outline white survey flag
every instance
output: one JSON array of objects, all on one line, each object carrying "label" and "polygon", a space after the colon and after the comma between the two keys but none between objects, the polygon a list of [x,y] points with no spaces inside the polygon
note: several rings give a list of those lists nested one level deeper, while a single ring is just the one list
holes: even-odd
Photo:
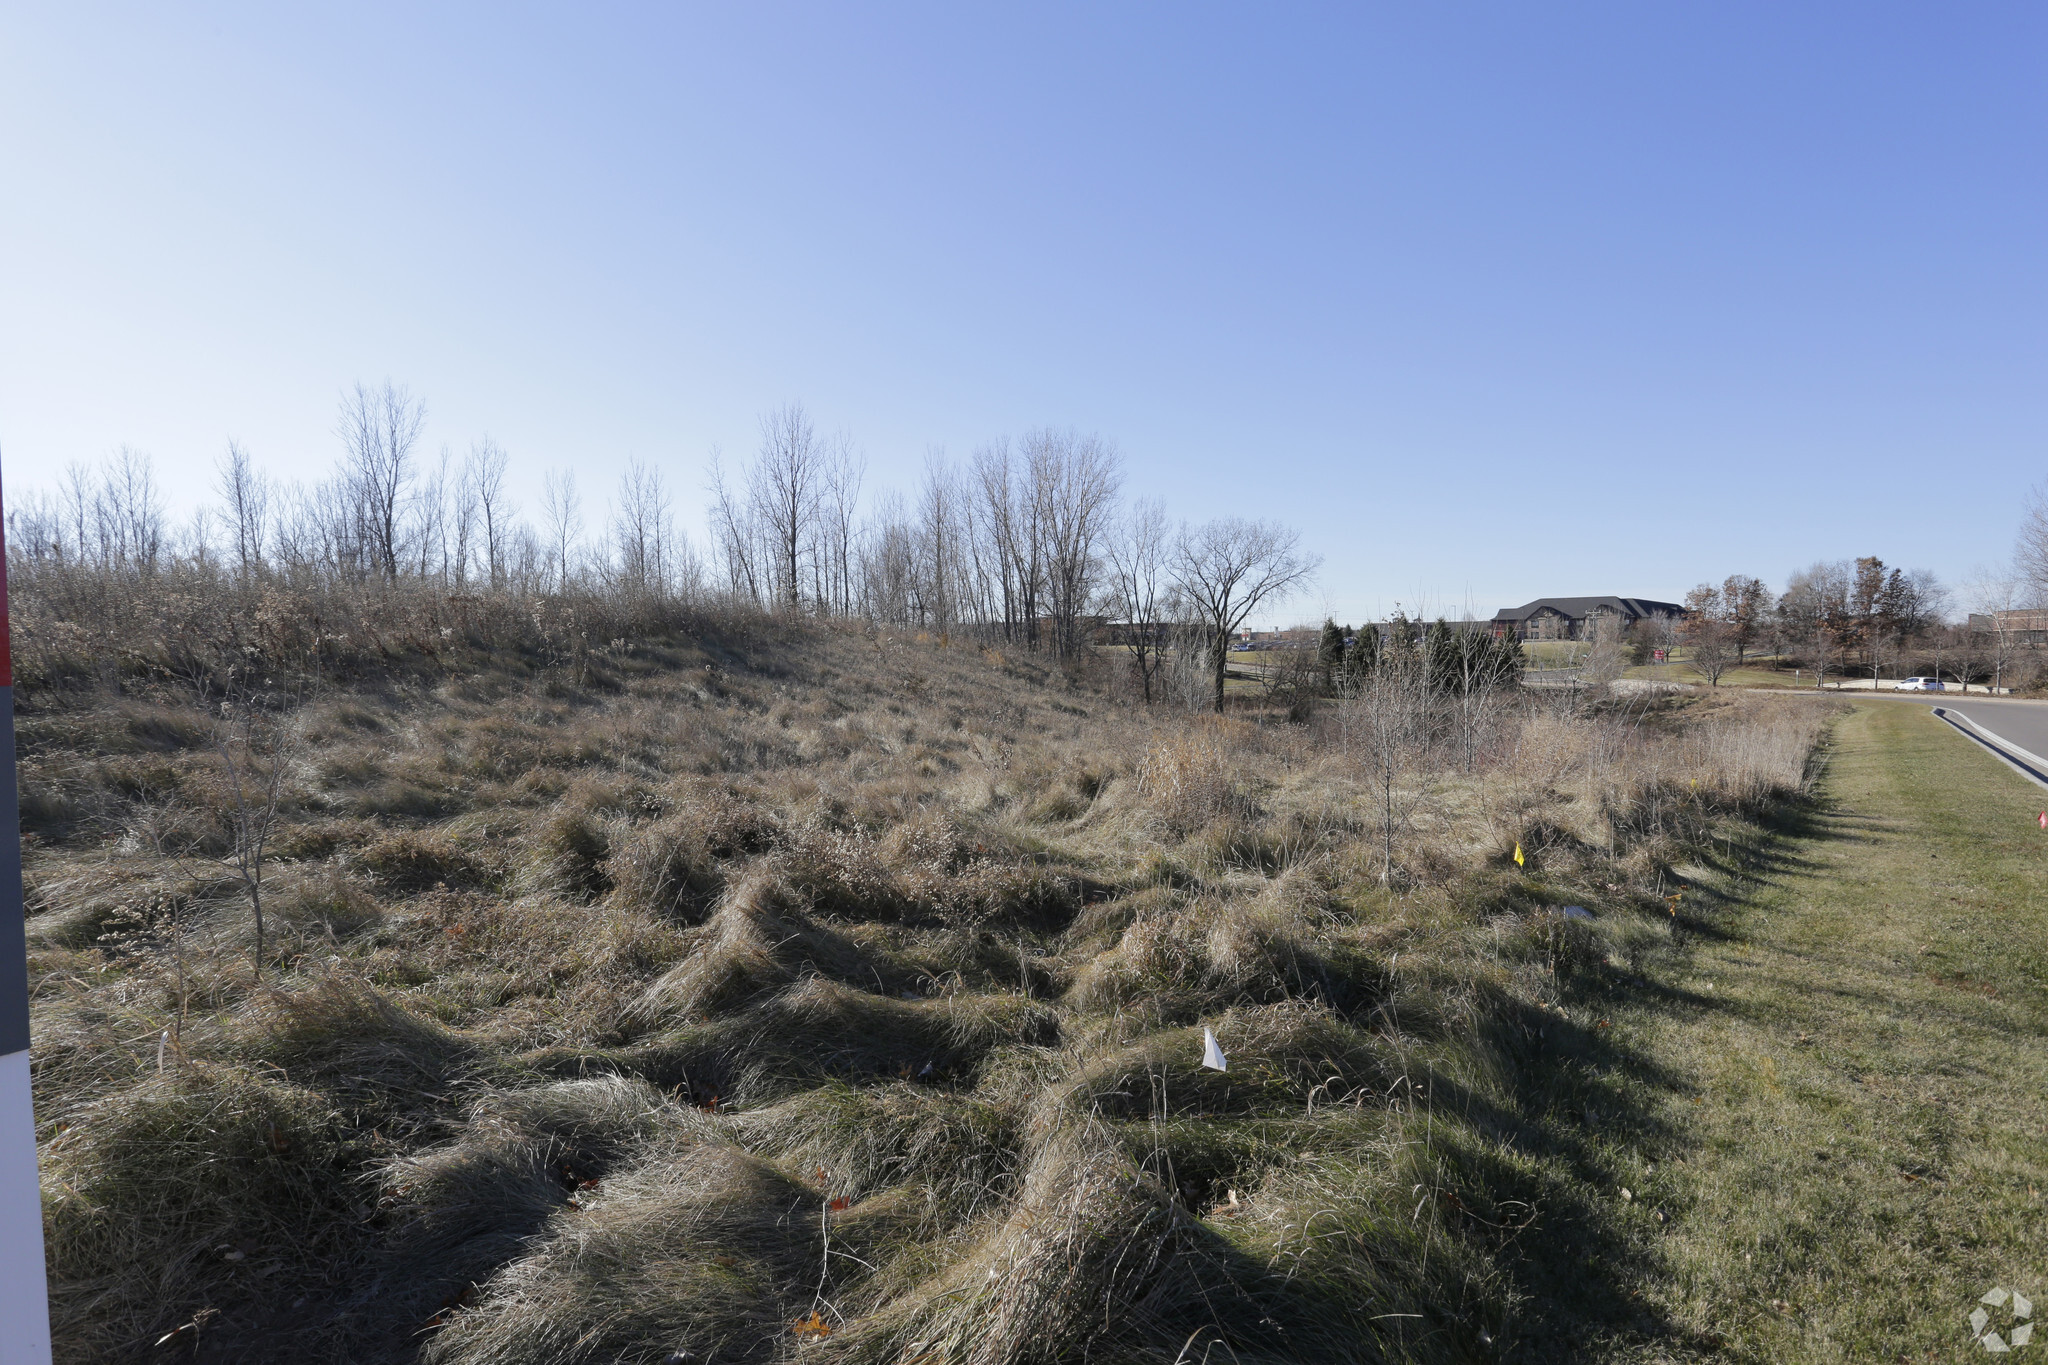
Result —
[{"label": "white survey flag", "polygon": [[1222,1072],[1227,1071],[1227,1061],[1212,1031],[1205,1027],[1202,1066]]}]

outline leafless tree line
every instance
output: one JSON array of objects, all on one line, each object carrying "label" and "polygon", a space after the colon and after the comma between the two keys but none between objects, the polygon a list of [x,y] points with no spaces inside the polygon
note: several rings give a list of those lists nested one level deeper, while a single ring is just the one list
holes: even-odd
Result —
[{"label": "leafless tree line", "polygon": [[774,611],[865,618],[948,633],[971,630],[1004,641],[1070,655],[1086,645],[1086,618],[1104,604],[1103,562],[1113,529],[1122,474],[1114,450],[1096,438],[1051,430],[1031,431],[1014,449],[1006,439],[984,446],[962,467],[933,451],[922,481],[909,499],[886,493],[864,517],[859,500],[865,469],[844,435],[821,439],[802,408],[790,404],[763,417],[761,446],[755,458],[731,475],[715,460],[711,477],[713,545],[723,584],[735,594]]},{"label": "leafless tree line", "polygon": [[578,581],[631,593],[689,596],[700,588],[703,570],[694,549],[676,525],[673,498],[660,471],[638,460],[630,463],[613,500],[601,543],[585,544],[580,495],[571,472],[548,472],[539,529],[524,520],[507,490],[508,455],[488,437],[477,439],[459,462],[446,447],[431,461],[419,450],[426,406],[406,390],[388,383],[377,390],[360,384],[343,397],[336,429],[343,452],[330,477],[309,484],[272,479],[239,442],[230,441],[217,466],[217,505],[200,509],[187,526],[171,527],[148,457],[126,449],[95,467],[74,462],[56,496],[24,499],[9,511],[9,552],[33,572],[78,568],[142,579],[154,578],[173,559],[247,583],[272,581],[288,585],[426,583],[455,592],[559,593]]},{"label": "leafless tree line", "polygon": [[2048,601],[2048,574],[2037,580],[2030,565],[2048,563],[2048,515],[2037,502],[2010,565],[1979,571],[1960,588],[1966,619],[1956,620],[1956,594],[1929,570],[1892,568],[1876,557],[1817,562],[1790,575],[1783,592],[1775,594],[1758,578],[1733,574],[1721,584],[1702,584],[1687,595],[1684,620],[1657,624],[1655,644],[1683,645],[1688,667],[1715,683],[1754,654],[1776,653],[1781,664],[1797,665],[1820,687],[1832,679],[1861,678],[1876,680],[1909,672],[1936,675],[1951,683],[1981,681],[2004,687],[2039,672],[2030,645],[2038,638],[2029,609]]},{"label": "leafless tree line", "polygon": [[[1173,524],[1159,501],[1122,502],[1123,468],[1114,447],[1096,436],[1048,428],[985,444],[960,464],[934,450],[916,489],[865,498],[866,466],[846,434],[822,435],[799,404],[765,414],[757,453],[733,466],[713,453],[707,561],[677,525],[673,487],[655,465],[633,461],[592,527],[574,471],[548,470],[531,520],[508,493],[510,456],[486,436],[463,453],[422,451],[427,408],[403,386],[352,387],[337,407],[338,459],[329,477],[308,483],[274,479],[234,440],[217,463],[216,500],[174,528],[146,456],[126,449],[95,466],[73,464],[57,496],[29,496],[8,514],[10,568],[50,622],[86,620],[119,596],[131,613],[151,582],[220,583],[241,591],[350,592],[355,602],[471,603],[570,598],[734,605],[779,615],[866,620],[1074,657],[1097,647],[1109,621],[1145,700],[1174,697],[1221,707],[1227,641],[1255,608],[1283,597],[1315,571],[1293,532],[1272,523],[1227,519],[1196,526]],[[436,607],[414,611],[408,629],[449,631]]]},{"label": "leafless tree line", "polygon": [[1231,519],[1174,528],[1158,501],[1119,502],[1124,476],[1115,450],[1097,437],[1047,428],[985,444],[960,466],[933,451],[914,496],[884,495],[864,519],[858,514],[863,468],[844,437],[821,439],[801,407],[787,406],[764,417],[757,457],[732,475],[717,461],[711,475],[713,543],[722,583],[734,594],[772,611],[857,617],[1075,656],[1092,646],[1101,627],[1115,621],[1145,701],[1166,695],[1166,660],[1201,661],[1205,702],[1221,707],[1227,640],[1257,606],[1284,596],[1312,575],[1317,562],[1300,551],[1295,533],[1272,523]]}]

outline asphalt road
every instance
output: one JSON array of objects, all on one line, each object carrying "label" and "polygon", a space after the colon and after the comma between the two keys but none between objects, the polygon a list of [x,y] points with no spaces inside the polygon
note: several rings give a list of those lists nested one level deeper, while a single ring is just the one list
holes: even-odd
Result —
[{"label": "asphalt road", "polygon": [[2048,702],[1984,698],[1965,698],[1960,695],[1926,694],[1902,694],[1895,698],[1901,702],[1944,707],[2020,747],[2042,757],[2048,757]]}]

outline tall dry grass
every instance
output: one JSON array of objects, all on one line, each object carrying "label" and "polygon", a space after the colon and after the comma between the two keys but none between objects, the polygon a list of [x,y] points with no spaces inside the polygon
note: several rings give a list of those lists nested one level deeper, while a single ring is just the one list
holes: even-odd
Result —
[{"label": "tall dry grass", "polygon": [[[583,678],[517,657],[315,691],[288,715],[298,743],[267,899],[277,915],[259,985],[245,903],[220,866],[221,776],[183,684],[33,694],[20,724],[42,1153],[60,1349],[65,1360],[661,1361],[683,1351],[700,1360],[1462,1360],[1482,1358],[1535,1310],[1520,1235],[1557,1174],[1517,1088],[1531,1019],[1551,1018],[1568,969],[1665,929],[1664,882],[1718,833],[1800,790],[1825,709],[1784,699],[1681,699],[1580,713],[1513,698],[1399,774],[1414,798],[1384,885],[1356,733],[1333,708],[1306,725],[1150,715],[1116,705],[1029,661],[815,627],[641,640]],[[1564,938],[1541,911],[1568,898],[1601,917]],[[1230,1054],[1226,1074],[1199,1066],[1205,1027]]]}]

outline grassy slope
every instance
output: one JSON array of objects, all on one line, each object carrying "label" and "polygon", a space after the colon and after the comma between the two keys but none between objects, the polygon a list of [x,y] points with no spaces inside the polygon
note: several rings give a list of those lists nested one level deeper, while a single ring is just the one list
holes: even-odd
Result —
[{"label": "grassy slope", "polygon": [[1668,1231],[1635,1287],[1678,1330],[1671,1340],[1722,1348],[1721,1359],[1788,1361],[1961,1358],[1968,1308],[1993,1284],[2048,1290],[2048,1059],[2042,989],[2048,963],[2042,872],[2048,841],[2032,821],[2047,795],[2004,770],[1920,708],[1861,705],[1841,722],[1819,809],[1757,857],[1742,853],[1704,879],[1740,896],[1704,919],[1713,928],[1666,962],[1662,988],[1612,1010],[1614,1036],[1636,1059],[1630,1068],[1644,1111],[1629,1140],[1648,1132],[1679,1159],[1636,1170],[1633,1208]]},{"label": "grassy slope", "polygon": [[[204,1319],[192,1359],[522,1364],[660,1360],[679,1346],[733,1360],[1174,1361],[1578,1360],[1696,1342],[1643,1278],[1664,1225],[1606,1195],[1678,1140],[1637,1120],[1661,1085],[1583,1002],[1633,992],[1669,937],[1658,899],[1671,862],[1761,798],[1735,762],[1742,744],[1776,745],[1773,787],[1795,786],[1816,703],[1729,695],[1667,699],[1653,717],[1514,713],[1485,776],[1447,774],[1401,845],[1404,892],[1381,891],[1360,778],[1335,729],[1202,721],[1109,707],[1025,659],[810,630],[632,652],[584,687],[522,665],[322,697],[304,709],[299,772],[272,886],[271,985],[249,990],[245,914],[218,872],[219,777],[198,718],[173,696],[90,699],[23,718],[39,1103],[63,1360],[149,1359],[156,1335]],[[192,1005],[182,1056],[156,1057],[182,991],[161,914],[178,909]],[[1197,1067],[1203,1025],[1231,1052],[1225,1077]],[[792,1329],[822,1306],[835,1332],[818,1344]],[[1536,913],[1560,903],[1592,906],[1592,925]]]}]

